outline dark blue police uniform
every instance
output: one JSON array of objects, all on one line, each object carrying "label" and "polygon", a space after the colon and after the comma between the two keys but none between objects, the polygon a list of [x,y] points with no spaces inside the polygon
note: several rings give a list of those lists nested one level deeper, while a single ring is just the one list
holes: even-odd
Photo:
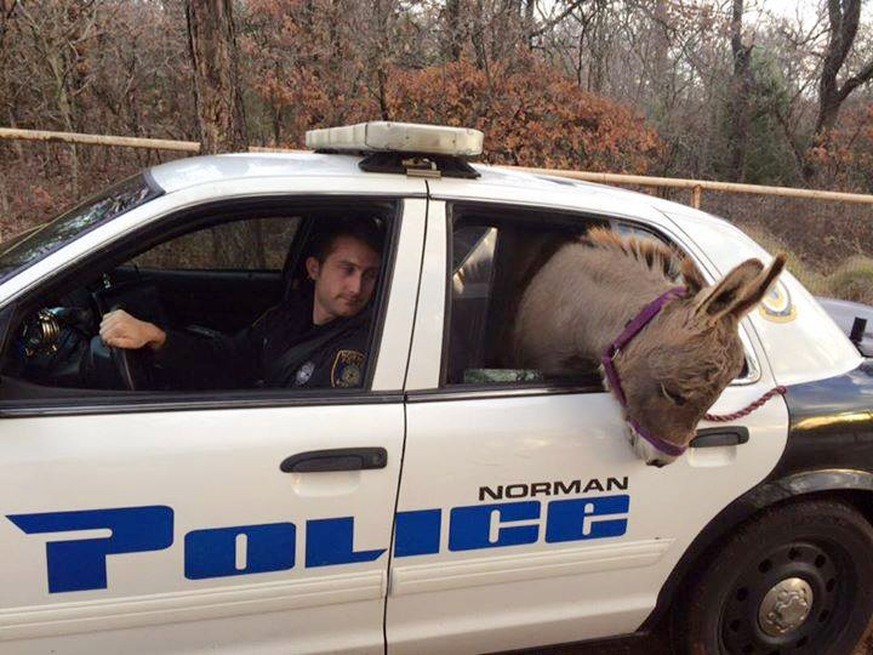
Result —
[{"label": "dark blue police uniform", "polygon": [[352,318],[338,318],[324,325],[313,325],[312,320],[313,297],[311,288],[306,291],[293,293],[289,299],[269,310],[252,325],[234,336],[222,336],[210,339],[179,331],[168,330],[165,345],[153,355],[159,379],[175,388],[200,389],[240,389],[261,387],[274,388],[361,387],[365,370],[367,343],[372,314],[369,308]]}]

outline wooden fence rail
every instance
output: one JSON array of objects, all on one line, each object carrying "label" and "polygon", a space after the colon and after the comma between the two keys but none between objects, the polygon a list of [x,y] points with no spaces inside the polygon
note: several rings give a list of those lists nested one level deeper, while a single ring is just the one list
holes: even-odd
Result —
[{"label": "wooden fence rail", "polygon": [[[836,201],[860,204],[873,204],[873,195],[814,190],[697,180],[564,170],[521,167],[505,167],[529,172],[615,185],[627,185],[644,187],[689,189],[693,195],[691,205],[699,209],[704,191],[714,191],[724,193],[749,194]],[[0,139],[25,140],[100,146],[124,147],[199,153],[201,147],[198,142],[128,137],[5,128],[0,128]],[[295,152],[289,149],[259,147],[249,147],[251,152]]]}]

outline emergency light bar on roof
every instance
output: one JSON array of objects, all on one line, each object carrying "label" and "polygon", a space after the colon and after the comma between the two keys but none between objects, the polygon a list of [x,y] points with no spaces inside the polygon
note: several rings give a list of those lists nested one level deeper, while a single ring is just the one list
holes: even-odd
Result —
[{"label": "emergency light bar on roof", "polygon": [[484,134],[478,130],[445,126],[389,122],[381,121],[307,131],[305,137],[306,146],[316,150],[380,152],[395,152],[440,155],[459,157],[472,157],[482,154]]}]

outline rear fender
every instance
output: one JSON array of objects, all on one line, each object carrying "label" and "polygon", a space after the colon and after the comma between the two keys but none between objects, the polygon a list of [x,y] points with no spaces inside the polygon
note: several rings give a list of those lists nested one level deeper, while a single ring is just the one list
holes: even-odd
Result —
[{"label": "rear fender", "polygon": [[812,496],[850,494],[855,497],[866,496],[865,502],[857,508],[870,520],[873,516],[873,472],[843,468],[834,468],[794,473],[783,478],[767,480],[734,501],[708,523],[692,543],[671,573],[659,594],[656,607],[639,628],[637,633],[647,633],[653,631],[667,615],[683,585],[714,548],[737,527],[765,509],[791,501],[796,501]]}]

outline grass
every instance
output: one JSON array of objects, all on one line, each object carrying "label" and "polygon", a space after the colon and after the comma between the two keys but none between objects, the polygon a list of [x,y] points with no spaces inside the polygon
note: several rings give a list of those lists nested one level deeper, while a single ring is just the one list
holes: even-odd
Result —
[{"label": "grass", "polygon": [[813,293],[819,295],[829,295],[827,278],[805,263],[797,253],[784,242],[760,224],[743,224],[742,228],[749,236],[770,253],[775,255],[781,253],[786,256],[786,267],[803,285]]},{"label": "grass", "polygon": [[829,295],[839,298],[873,305],[873,258],[858,255],[851,257],[838,267],[831,275],[826,278]]}]

